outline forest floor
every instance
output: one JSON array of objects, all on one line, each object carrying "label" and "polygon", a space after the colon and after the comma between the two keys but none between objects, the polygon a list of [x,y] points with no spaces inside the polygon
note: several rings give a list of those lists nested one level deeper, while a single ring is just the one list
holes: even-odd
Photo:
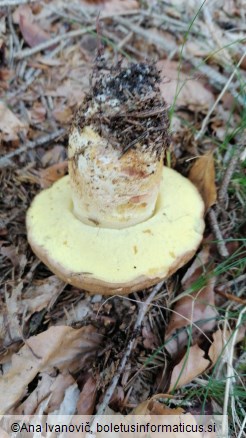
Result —
[{"label": "forest floor", "polygon": [[[244,0],[219,0],[198,2],[194,0],[143,1],[139,0],[85,1],[52,1],[2,0],[0,4],[0,138],[1,142],[0,173],[1,183],[0,198],[0,414],[70,413],[84,415],[98,413],[155,413],[228,414],[230,437],[245,437],[246,399],[246,363],[245,322],[246,316],[245,275],[245,198],[246,56],[245,47],[246,29],[245,25],[246,9]],[[98,48],[103,45],[105,58],[111,63],[121,58],[133,62],[155,62],[161,74],[160,89],[169,109],[171,145],[166,157],[166,164],[187,176],[196,184],[204,199],[206,207],[204,238],[196,256],[169,279],[150,289],[124,296],[104,297],[100,295],[91,295],[61,281],[34,255],[27,241],[25,216],[34,196],[67,173],[67,150],[68,132],[73,115],[88,90],[90,77]]]}]

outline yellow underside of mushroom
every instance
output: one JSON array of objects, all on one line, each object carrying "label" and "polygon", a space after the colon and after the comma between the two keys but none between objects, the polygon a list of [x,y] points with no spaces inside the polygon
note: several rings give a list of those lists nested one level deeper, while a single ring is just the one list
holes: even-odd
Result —
[{"label": "yellow underside of mushroom", "polygon": [[198,192],[191,182],[175,171],[164,167],[161,185],[155,212],[151,218],[143,222],[133,226],[121,229],[110,229],[87,225],[78,220],[72,213],[73,209],[70,186],[69,176],[65,176],[48,189],[41,192],[34,200],[27,214],[27,220],[28,240],[34,252],[54,273],[67,282],[94,293],[111,294],[125,294],[148,287],[169,276],[188,261],[195,252],[201,241],[204,228],[203,214],[204,210],[204,204]]}]

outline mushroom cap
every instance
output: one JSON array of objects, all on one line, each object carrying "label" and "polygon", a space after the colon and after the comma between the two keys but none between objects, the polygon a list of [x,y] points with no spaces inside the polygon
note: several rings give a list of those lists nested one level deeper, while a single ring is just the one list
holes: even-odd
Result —
[{"label": "mushroom cap", "polygon": [[93,293],[100,293],[105,295],[126,294],[149,287],[168,277],[192,258],[202,239],[204,228],[204,204],[199,193],[193,184],[174,170],[164,167],[161,185],[155,211],[152,217],[145,221],[135,225],[121,229],[103,228],[86,224],[74,217],[69,175],[64,177],[58,181],[50,188],[37,195],[27,213],[27,224],[28,240],[35,254],[59,277],[66,282],[75,286]]}]

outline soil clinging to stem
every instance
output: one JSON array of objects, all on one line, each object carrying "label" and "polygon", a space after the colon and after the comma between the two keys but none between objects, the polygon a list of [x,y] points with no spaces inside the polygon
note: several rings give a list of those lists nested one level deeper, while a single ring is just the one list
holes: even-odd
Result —
[{"label": "soil clinging to stem", "polygon": [[132,63],[125,65],[121,61],[108,68],[102,58],[97,58],[94,70],[91,79],[91,85],[90,90],[78,110],[73,120],[72,129],[77,128],[80,132],[86,126],[90,126],[104,138],[105,138],[116,148],[120,150],[121,156],[131,148],[140,148],[143,152],[147,150],[156,155],[158,160],[169,145],[169,136],[168,132],[169,124],[166,105],[161,95],[159,87],[160,77],[155,64],[139,63]]}]

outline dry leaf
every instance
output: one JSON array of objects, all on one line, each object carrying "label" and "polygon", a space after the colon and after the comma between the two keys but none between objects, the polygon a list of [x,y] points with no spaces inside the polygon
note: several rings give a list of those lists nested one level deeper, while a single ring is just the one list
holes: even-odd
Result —
[{"label": "dry leaf", "polygon": [[54,109],[53,114],[53,115],[55,119],[56,120],[62,124],[66,124],[70,122],[73,116],[73,112],[71,108],[67,107],[62,107],[64,108],[58,108]]},{"label": "dry leaf", "polygon": [[[209,349],[208,354],[209,357],[212,363],[211,366],[215,365],[219,358],[223,357],[225,355],[227,346],[229,349],[230,347],[230,343],[232,339],[233,335],[228,329],[225,333],[219,329],[211,336],[213,337],[213,341]],[[246,328],[242,326],[238,331],[236,339],[236,344],[241,341],[245,339],[245,332]]]},{"label": "dry leaf", "polygon": [[68,163],[67,161],[62,161],[64,162],[57,163],[45,169],[38,169],[40,170],[32,169],[26,169],[18,171],[18,180],[22,182],[28,182],[32,184],[38,184],[42,188],[46,188],[50,187],[53,183],[62,177],[67,173]]},{"label": "dry leaf", "polygon": [[143,344],[145,348],[149,349],[153,349],[157,348],[158,344],[158,339],[156,335],[153,332],[149,323],[147,322],[145,322],[143,328],[142,327]]},{"label": "dry leaf", "polygon": [[211,107],[214,101],[214,97],[212,93],[203,86],[202,83],[181,72],[179,74],[179,63],[174,61],[165,60],[157,62],[157,67],[160,71],[161,77],[160,89],[163,97],[169,106],[174,103],[175,97],[177,94],[176,105],[179,106],[187,106],[191,109],[207,109]]},{"label": "dry leaf", "polygon": [[56,377],[53,377],[46,373],[40,373],[38,383],[35,389],[31,393],[14,411],[15,414],[26,415],[34,415],[36,412],[41,402],[49,397],[51,391],[51,387],[53,383],[56,379]]},{"label": "dry leaf", "polygon": [[164,405],[164,404],[157,401],[152,398],[149,403],[148,407],[150,411],[149,414],[152,415],[164,415],[162,416],[169,415],[179,415],[183,413],[185,411],[181,408],[171,408],[167,406]]},{"label": "dry leaf", "polygon": [[138,415],[178,415],[183,413],[185,411],[181,408],[170,408],[162,403],[158,402],[158,399],[165,398],[170,398],[170,394],[156,394],[149,399],[139,404],[131,413],[131,414]]},{"label": "dry leaf", "polygon": [[35,102],[32,107],[33,108],[29,111],[29,116],[33,124],[34,123],[43,123],[46,118],[46,108],[39,102]]},{"label": "dry leaf", "polygon": [[[32,284],[23,291],[23,282],[18,283],[17,287],[13,287],[12,291],[6,295],[6,304],[2,305],[2,310],[0,314],[0,341],[3,346],[6,347],[14,342],[22,341],[22,329],[18,321],[22,321],[22,326],[27,321],[33,313],[38,312],[49,306],[50,302],[55,300],[57,296],[61,293],[66,284],[55,276],[51,276],[43,280]],[[0,364],[2,360],[6,361],[5,357],[0,357]]]},{"label": "dry leaf", "polygon": [[34,379],[39,372],[51,372],[55,367],[61,372],[66,369],[69,373],[77,371],[78,359],[80,360],[80,366],[82,366],[81,360],[88,360],[88,353],[94,353],[98,347],[101,339],[100,335],[96,331],[94,327],[90,326],[83,327],[77,330],[64,326],[53,326],[46,331],[39,334],[28,339],[25,345],[20,349],[18,353],[12,356],[12,363],[8,370],[4,375],[0,377],[0,414],[6,413],[20,400],[25,396],[28,384]]},{"label": "dry leaf", "polygon": [[204,201],[205,205],[205,211],[207,212],[210,207],[216,203],[217,197],[217,192],[215,182],[215,170],[214,165],[213,150],[207,154],[197,159],[191,169],[189,173],[189,178],[197,188],[201,195]]},{"label": "dry leaf", "polygon": [[167,330],[165,340],[166,342],[165,347],[171,355],[179,354],[187,343],[188,334],[186,330],[181,330],[175,334],[178,329],[192,325],[192,338],[193,340],[200,337],[203,332],[212,330],[216,323],[217,312],[215,308],[214,299],[214,279],[210,279],[207,285],[199,291],[181,298],[177,303],[174,308],[175,313],[172,314]]},{"label": "dry leaf", "polygon": [[8,108],[4,102],[0,101],[0,130],[4,134],[0,134],[0,138],[1,138],[5,141],[11,141],[19,139],[17,134],[22,131],[22,132],[26,132],[27,128],[27,125],[20,121],[10,109]]},{"label": "dry leaf", "polygon": [[1,243],[0,245],[0,254],[4,257],[9,258],[7,259],[11,260],[13,266],[16,267],[19,265],[19,258],[17,252],[17,248],[12,245],[6,246],[1,246]]},{"label": "dry leaf", "polygon": [[34,17],[31,9],[29,5],[25,4],[21,5],[19,5],[15,10],[12,15],[13,21],[15,24],[19,24],[21,15],[26,17],[27,20],[32,21]]},{"label": "dry leaf", "polygon": [[92,415],[94,410],[96,400],[97,390],[97,386],[98,382],[97,381],[94,377],[90,376],[84,385],[84,386],[80,394],[77,404],[77,414],[80,415]]},{"label": "dry leaf", "polygon": [[170,392],[175,389],[177,389],[187,384],[193,380],[197,376],[202,373],[207,369],[210,364],[209,360],[204,358],[204,351],[200,349],[197,344],[190,347],[186,354],[182,359],[174,368],[171,376],[171,380],[168,392]]},{"label": "dry leaf", "polygon": [[62,162],[58,163],[51,166],[45,169],[43,169],[39,170],[38,175],[39,183],[42,188],[47,188],[53,184],[54,182],[58,180],[66,174],[68,169],[68,164],[67,160]]},{"label": "dry leaf", "polygon": [[[187,330],[178,330],[190,325],[192,321],[192,334],[193,342],[200,338],[203,332],[212,330],[216,323],[217,312],[215,308],[214,294],[215,278],[208,278],[206,285],[199,290],[181,297],[176,303],[174,307],[174,311],[171,316],[166,332],[165,340],[166,342],[165,347],[171,355],[179,354],[187,343],[188,335]],[[194,282],[203,274],[205,264],[209,261],[209,247],[207,246],[201,250],[188,270],[182,280],[182,285],[185,290],[191,287]]]},{"label": "dry leaf", "polygon": [[73,377],[68,373],[67,374],[66,369],[63,373],[58,375],[55,379],[50,387],[50,393],[51,395],[48,401],[46,409],[46,412],[51,413],[60,409],[60,406],[64,399],[67,389],[74,385],[78,386],[77,385]]},{"label": "dry leaf", "polygon": [[74,415],[76,412],[76,406],[79,396],[79,391],[77,383],[74,383],[74,384],[68,387],[65,391],[64,398],[58,409],[52,412],[52,415]]},{"label": "dry leaf", "polygon": [[123,12],[140,9],[139,8],[139,4],[137,0],[109,0],[105,2],[103,2],[104,6],[102,13],[102,16],[107,15],[114,15],[118,13],[119,14]]},{"label": "dry leaf", "polygon": [[80,3],[86,7],[92,12],[93,10],[100,11],[100,16],[113,15],[128,11],[135,10],[139,9],[139,4],[137,0],[84,0],[80,0]]},{"label": "dry leaf", "polygon": [[28,21],[28,20],[25,16],[21,15],[20,18],[20,29],[23,37],[25,41],[30,47],[34,47],[44,42],[49,40],[50,37],[48,33],[43,30],[37,23]]},{"label": "dry leaf", "polygon": [[18,309],[20,313],[25,311],[26,318],[29,318],[32,313],[40,311],[45,308],[49,308],[49,304],[51,301],[54,302],[63,290],[66,284],[56,276],[52,275],[53,276],[48,277],[43,280],[37,281],[32,283],[29,288],[24,291],[21,302],[18,303]]},{"label": "dry leaf", "polygon": [[56,164],[60,162],[64,162],[65,160],[66,154],[66,150],[64,146],[62,145],[57,144],[52,148],[45,152],[42,158],[41,159],[42,164],[44,167],[48,167],[54,164]]}]

